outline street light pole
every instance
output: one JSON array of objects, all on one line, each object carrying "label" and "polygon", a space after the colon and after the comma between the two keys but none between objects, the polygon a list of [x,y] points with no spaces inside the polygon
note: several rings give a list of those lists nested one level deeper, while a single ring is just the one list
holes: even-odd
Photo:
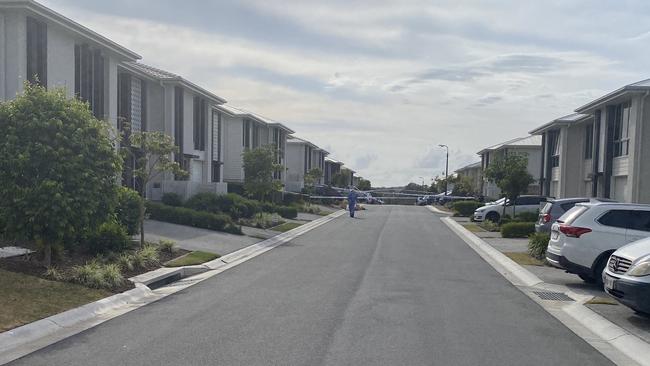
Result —
[{"label": "street light pole", "polygon": [[422,189],[426,191],[425,184],[424,186],[425,181],[424,177],[419,177],[422,181]]},{"label": "street light pole", "polygon": [[448,194],[448,178],[449,158],[449,148],[447,145],[441,144],[438,146],[441,147],[446,148],[446,161],[445,180],[445,196],[449,195]]}]

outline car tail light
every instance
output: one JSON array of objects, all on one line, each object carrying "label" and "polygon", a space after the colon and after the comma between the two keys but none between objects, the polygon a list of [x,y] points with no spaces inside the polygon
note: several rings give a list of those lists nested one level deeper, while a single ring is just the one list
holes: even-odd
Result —
[{"label": "car tail light", "polygon": [[543,222],[545,223],[549,223],[551,220],[551,215],[547,213],[543,215]]},{"label": "car tail light", "polygon": [[559,228],[560,232],[564,234],[569,237],[573,237],[578,238],[584,234],[592,232],[592,230],[588,228],[578,227],[567,225],[560,225]]}]

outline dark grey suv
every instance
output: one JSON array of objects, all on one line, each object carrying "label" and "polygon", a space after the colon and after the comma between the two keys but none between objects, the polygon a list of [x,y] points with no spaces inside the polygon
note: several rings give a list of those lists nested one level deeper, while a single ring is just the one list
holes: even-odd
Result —
[{"label": "dark grey suv", "polygon": [[614,200],[599,198],[567,198],[563,199],[553,199],[548,201],[540,211],[539,218],[535,225],[536,232],[550,233],[552,224],[567,211],[574,207],[577,203],[592,202],[615,202]]}]

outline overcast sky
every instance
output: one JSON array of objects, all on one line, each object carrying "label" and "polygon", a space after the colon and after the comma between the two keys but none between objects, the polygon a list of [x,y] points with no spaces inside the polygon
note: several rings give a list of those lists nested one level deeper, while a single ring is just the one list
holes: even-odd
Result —
[{"label": "overcast sky", "polygon": [[444,172],[444,151],[437,144],[450,145],[450,171],[479,159],[475,153],[484,147],[527,134],[533,128],[565,114],[599,96],[631,82],[650,78],[650,1],[606,1],[584,0],[506,1],[486,0],[466,1],[370,0],[366,1],[172,0],[45,0],[46,5],[112,39],[143,56],[143,62],[179,74],[227,99],[231,104],[285,123],[303,137],[329,150],[334,158],[341,160],[377,185],[399,185],[431,178]]}]

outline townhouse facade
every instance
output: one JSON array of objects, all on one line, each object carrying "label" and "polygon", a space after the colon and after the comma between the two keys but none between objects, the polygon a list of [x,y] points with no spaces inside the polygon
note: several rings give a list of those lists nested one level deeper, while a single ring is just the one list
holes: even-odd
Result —
[{"label": "townhouse facade", "polygon": [[482,162],[478,162],[471,164],[467,165],[455,171],[457,177],[463,178],[467,178],[471,183],[474,190],[478,192],[481,186],[481,183],[483,179],[482,170]]},{"label": "townhouse facade", "polygon": [[311,169],[319,169],[323,173],[319,179],[314,183],[317,185],[323,185],[325,181],[324,176],[325,160],[329,153],[323,149],[308,141],[291,135],[287,142],[286,156],[287,166],[286,183],[285,187],[287,191],[294,192],[301,192],[305,187],[305,176]]},{"label": "townhouse facade", "polygon": [[334,159],[330,157],[326,157],[324,161],[324,184],[330,186],[333,184],[332,178],[337,174],[340,173],[343,163]]},{"label": "townhouse facade", "polygon": [[[540,177],[542,153],[541,136],[534,135],[525,137],[513,139],[499,144],[488,147],[478,152],[478,154],[481,158],[481,169],[484,173],[493,162],[510,154],[517,154],[526,156],[528,160],[527,169],[534,179],[534,183],[530,185],[526,193],[535,194],[539,193],[539,181]],[[483,196],[492,198],[496,198],[501,195],[501,191],[494,183],[483,177],[481,181],[480,191]]]},{"label": "townhouse facade", "polygon": [[224,147],[223,172],[223,181],[229,183],[240,184],[244,182],[243,153],[247,150],[271,144],[276,150],[276,163],[283,167],[281,171],[275,173],[274,178],[286,185],[286,166],[287,140],[289,135],[295,132],[282,124],[243,110],[227,105],[220,105],[216,107],[222,122],[224,139],[223,143]]},{"label": "townhouse facade", "polygon": [[[551,158],[550,182],[543,183],[544,192],[556,192],[558,197],[602,197],[630,203],[650,203],[650,166],[642,162],[650,158],[650,96],[650,79],[624,86],[577,109],[575,118],[568,123],[564,121],[553,122],[540,127],[533,131],[545,138],[544,155]],[[554,182],[558,188],[554,190]]]}]

